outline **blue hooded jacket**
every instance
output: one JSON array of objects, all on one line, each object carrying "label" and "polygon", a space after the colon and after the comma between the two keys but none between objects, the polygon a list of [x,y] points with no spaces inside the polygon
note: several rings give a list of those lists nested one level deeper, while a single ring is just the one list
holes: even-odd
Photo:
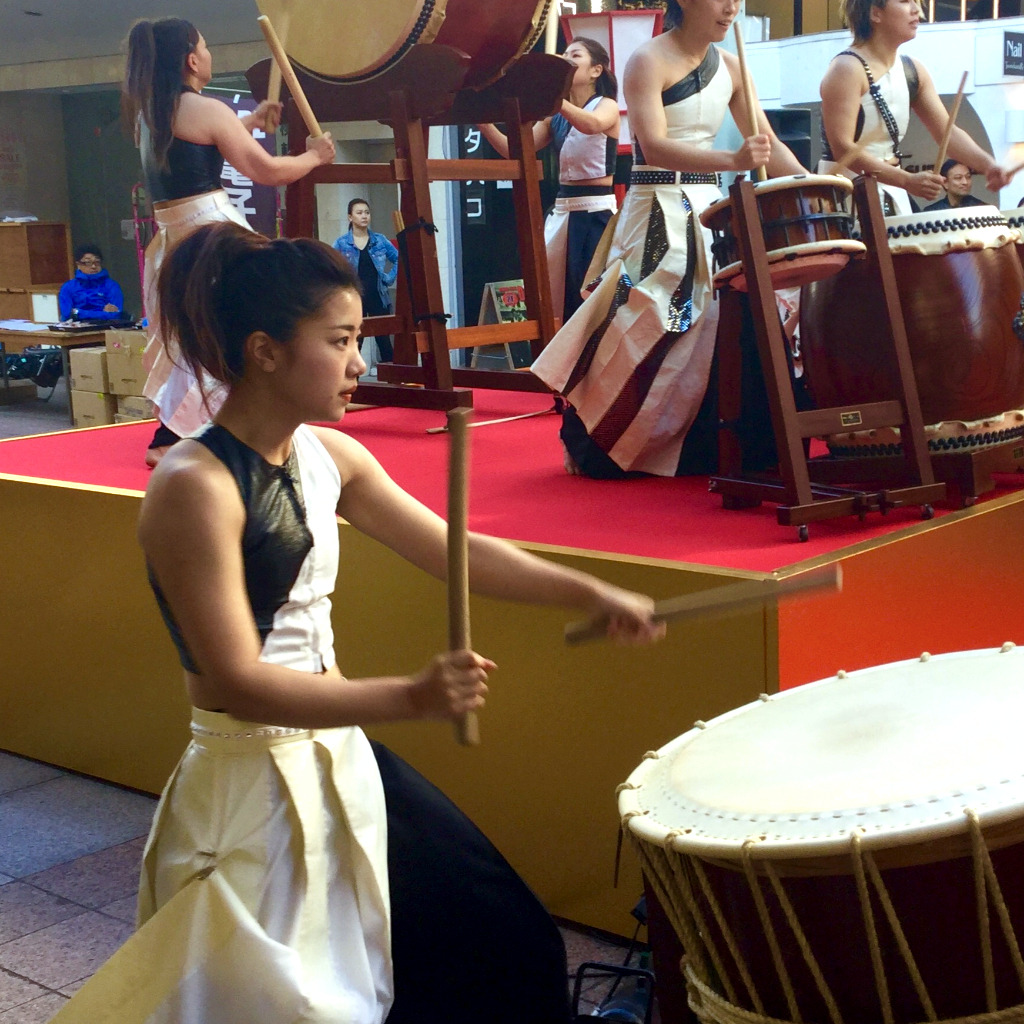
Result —
[{"label": "blue hooded jacket", "polygon": [[[88,274],[76,269],[75,277],[61,287],[58,298],[60,316],[62,320],[74,319],[79,320],[114,320],[123,318],[124,304],[123,292],[119,284],[110,277],[105,268],[96,273]],[[106,304],[117,305],[117,312],[103,311]]]}]

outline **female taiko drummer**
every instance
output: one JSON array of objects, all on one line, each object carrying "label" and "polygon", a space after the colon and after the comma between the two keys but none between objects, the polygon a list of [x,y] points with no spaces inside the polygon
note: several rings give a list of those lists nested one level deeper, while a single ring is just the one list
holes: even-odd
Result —
[{"label": "female taiko drummer", "polygon": [[[717,462],[718,402],[709,381],[719,315],[711,284],[709,249],[711,238],[698,221],[699,212],[721,197],[719,171],[747,171],[765,164],[772,175],[804,172],[797,159],[775,136],[759,107],[756,130],[734,151],[714,148],[714,141],[729,110],[739,125],[748,125],[738,59],[714,45],[725,39],[740,8],[739,0],[669,0],[664,33],[637,48],[625,69],[624,88],[634,139],[634,164],[630,186],[614,233],[604,274],[574,316],[561,329],[533,366],[533,372],[569,402],[561,428],[568,472],[616,478],[630,471],[661,475],[709,471]],[[753,460],[770,461],[775,455],[762,380],[758,422],[743,431]]]},{"label": "female taiko drummer", "polygon": [[240,119],[228,105],[200,93],[212,78],[212,58],[203,35],[188,21],[177,18],[136,21],[128,35],[126,70],[122,93],[122,111],[127,127],[136,134],[148,194],[158,229],[147,250],[143,287],[149,330],[144,362],[148,375],[143,393],[155,403],[159,425],[146,456],[147,465],[156,465],[169,446],[207,421],[224,396],[195,378],[179,355],[175,339],[160,334],[156,274],[170,247],[203,223],[228,220],[246,226],[245,218],[232,203],[220,180],[225,161],[260,185],[286,185],[334,159],[334,145],[329,133],[306,140],[306,151],[296,156],[271,156],[252,136],[253,130],[268,128],[268,115],[279,122],[281,105],[264,101],[254,112]]},{"label": "female taiko drummer", "polygon": [[[545,221],[545,241],[554,314],[567,320],[580,305],[587,272],[605,228],[616,209],[613,181],[619,134],[618,88],[606,49],[596,40],[577,36],[567,48],[563,56],[575,66],[569,97],[564,100],[558,113],[535,124],[533,132],[535,146],[539,149],[551,144],[558,154],[559,188],[554,208]],[[480,125],[484,136],[501,156],[508,158],[508,139],[491,124]]]},{"label": "female taiko drummer", "polygon": [[[937,93],[932,78],[920,60],[897,53],[900,46],[916,37],[921,14],[917,0],[843,0],[841,7],[845,22],[853,32],[853,43],[833,59],[821,83],[823,159],[818,170],[829,174],[835,161],[854,150],[863,138],[867,144],[848,163],[849,174],[871,174],[882,186],[884,214],[905,215],[914,212],[910,195],[931,204],[943,195],[943,179],[936,169],[913,172],[901,168],[901,147],[913,110],[937,144],[945,133],[949,116]],[[985,176],[988,189],[997,192],[1008,184],[1011,176],[960,127],[954,127],[948,141],[948,155]]]},{"label": "female taiko drummer", "polygon": [[[357,347],[362,318],[358,279],[343,255],[315,239],[272,241],[230,223],[202,226],[171,250],[159,277],[161,327],[177,339],[185,364],[223,384],[228,394],[209,425],[173,447],[153,473],[141,511],[139,534],[158,604],[178,651],[192,708],[192,741],[164,791],[145,852],[139,900],[139,930],[63,1010],[54,1024],[249,1024],[569,1024],[565,953],[558,931],[534,896],[484,837],[434,788],[385,748],[369,743],[360,725],[398,720],[451,719],[482,706],[493,662],[470,650],[445,653],[408,675],[348,679],[335,658],[330,616],[339,554],[338,516],[437,578],[446,575],[446,524],[396,485],[364,447],[340,431],[306,424],[341,421],[365,366]],[[651,600],[525,553],[501,540],[469,534],[470,585],[475,592],[509,600],[580,608],[609,618],[611,633],[630,643],[659,637]]]}]

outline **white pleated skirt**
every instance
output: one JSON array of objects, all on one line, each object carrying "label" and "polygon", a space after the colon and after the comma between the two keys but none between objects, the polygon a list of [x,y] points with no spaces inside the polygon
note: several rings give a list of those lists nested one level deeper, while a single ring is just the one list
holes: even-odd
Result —
[{"label": "white pleated skirt", "polygon": [[310,731],[263,726],[196,709],[193,713],[193,739],[163,792],[145,851],[139,895],[139,929],[53,1020],[58,1024],[383,1024],[393,999],[385,801],[380,775],[370,744],[359,728]]},{"label": "white pleated skirt", "polygon": [[160,268],[173,247],[204,224],[229,221],[251,230],[244,216],[232,203],[226,191],[217,190],[156,209],[154,213],[158,230],[146,249],[144,276],[145,305],[148,322],[144,367],[148,373],[143,393],[155,404],[159,420],[179,436],[191,434],[215,415],[226,396],[226,390],[210,378],[199,381],[181,358],[176,338],[164,338],[160,332],[157,282]]}]

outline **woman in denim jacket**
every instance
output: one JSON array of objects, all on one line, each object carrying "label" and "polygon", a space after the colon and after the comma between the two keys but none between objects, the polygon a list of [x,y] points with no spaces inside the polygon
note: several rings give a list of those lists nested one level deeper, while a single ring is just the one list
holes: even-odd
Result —
[{"label": "woman in denim jacket", "polygon": [[[359,277],[362,288],[364,317],[388,315],[392,312],[388,290],[397,278],[398,250],[384,235],[369,230],[371,215],[369,204],[364,198],[354,198],[348,205],[349,231],[334,242],[334,247],[346,257]],[[384,362],[390,362],[394,356],[391,335],[376,336],[379,359]]]}]

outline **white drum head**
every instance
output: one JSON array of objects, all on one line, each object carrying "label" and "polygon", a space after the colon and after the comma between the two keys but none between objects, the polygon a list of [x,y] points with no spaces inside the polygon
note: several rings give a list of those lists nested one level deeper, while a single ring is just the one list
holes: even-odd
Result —
[{"label": "white drum head", "polygon": [[382,71],[411,45],[431,42],[439,32],[448,0],[375,0],[371,6],[364,0],[257,0],[260,12],[268,17],[281,37],[285,50],[292,60],[319,75],[350,80],[370,77]]},{"label": "white drum head", "polygon": [[885,218],[889,248],[893,254],[941,255],[950,252],[958,252],[996,248],[1020,240],[1020,232],[1009,224],[1005,216],[995,206],[974,206],[963,208],[931,211]]},{"label": "white drum head", "polygon": [[984,827],[1016,819],[1024,812],[1024,649],[1008,644],[1002,649],[961,652],[888,664],[799,687],[734,710],[680,736],[636,768],[619,796],[620,815],[639,839],[689,853],[737,859],[746,841],[755,841],[757,857],[793,858],[832,855],[848,848],[851,834],[861,831],[864,846],[879,849],[961,833],[966,829],[964,808],[974,809]]}]

